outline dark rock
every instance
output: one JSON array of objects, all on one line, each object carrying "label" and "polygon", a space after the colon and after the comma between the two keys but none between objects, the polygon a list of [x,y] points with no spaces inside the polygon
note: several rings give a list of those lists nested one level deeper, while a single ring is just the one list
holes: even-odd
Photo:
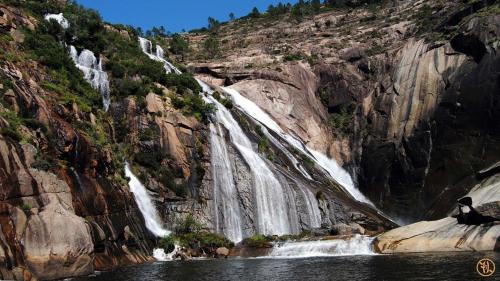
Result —
[{"label": "dark rock", "polygon": [[479,63],[486,53],[486,48],[483,42],[474,34],[459,34],[453,38],[450,43],[452,47],[457,51],[468,55],[473,57],[477,64]]}]

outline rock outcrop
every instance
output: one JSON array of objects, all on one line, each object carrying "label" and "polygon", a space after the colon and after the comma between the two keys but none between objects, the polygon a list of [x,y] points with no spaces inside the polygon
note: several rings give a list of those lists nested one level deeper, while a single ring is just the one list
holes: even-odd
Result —
[{"label": "rock outcrop", "polygon": [[398,228],[385,233],[377,237],[375,243],[375,249],[381,253],[427,252],[452,251],[489,251],[498,250],[498,246],[500,234],[500,195],[498,191],[500,187],[500,176],[498,174],[483,181],[475,187],[472,190],[468,195],[472,198],[474,208],[483,215],[490,216],[498,219],[499,221],[480,225],[468,225],[458,224],[456,218],[450,217],[434,221],[424,221]]}]

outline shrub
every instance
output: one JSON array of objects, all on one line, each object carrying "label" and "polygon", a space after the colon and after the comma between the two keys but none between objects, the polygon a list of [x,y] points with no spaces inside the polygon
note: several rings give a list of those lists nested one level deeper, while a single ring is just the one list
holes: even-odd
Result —
[{"label": "shrub", "polygon": [[270,242],[273,240],[271,236],[267,236],[260,234],[258,234],[251,237],[247,238],[242,241],[242,244],[248,247],[258,248],[267,247],[271,247],[271,246]]},{"label": "shrub", "polygon": [[174,229],[175,234],[179,235],[191,233],[195,232],[199,232],[203,227],[200,223],[197,222],[191,214],[188,215],[188,216],[183,219],[178,219],[175,224]]},{"label": "shrub", "polygon": [[295,53],[291,54],[288,54],[284,55],[283,59],[285,62],[292,61],[298,61],[303,59],[303,56],[299,53]]},{"label": "shrub", "polygon": [[175,240],[173,236],[171,235],[167,235],[169,236],[162,237],[159,242],[159,244],[158,246],[163,249],[166,253],[171,253],[175,248]]},{"label": "shrub", "polygon": [[47,155],[39,155],[36,160],[32,163],[31,167],[38,170],[47,171],[57,168],[57,165],[55,161],[51,156]]},{"label": "shrub", "polygon": [[22,207],[20,208],[24,210],[23,211],[27,212],[31,210],[32,209],[32,205],[28,203],[24,203],[19,207]]},{"label": "shrub", "polygon": [[218,57],[218,56],[220,52],[220,46],[219,42],[217,38],[213,36],[209,36],[204,42],[203,44],[203,48],[207,57]]},{"label": "shrub", "polygon": [[187,73],[183,73],[181,74],[167,74],[165,77],[164,85],[171,88],[171,87],[175,87],[181,94],[186,93],[188,89],[192,91],[193,93],[197,94],[201,92],[202,90],[201,86],[198,83],[191,74]]}]

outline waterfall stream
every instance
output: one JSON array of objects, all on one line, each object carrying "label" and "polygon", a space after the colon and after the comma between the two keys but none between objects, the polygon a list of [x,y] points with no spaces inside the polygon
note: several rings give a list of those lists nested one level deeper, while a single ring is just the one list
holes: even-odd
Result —
[{"label": "waterfall stream", "polygon": [[340,184],[349,195],[358,201],[373,205],[355,186],[350,174],[342,168],[336,161],[319,152],[307,147],[299,140],[293,136],[284,132],[278,124],[265,112],[252,101],[244,97],[238,92],[231,88],[223,88],[226,93],[231,96],[234,103],[245,113],[275,133],[292,146],[304,154],[310,156],[318,166],[322,167],[336,182]]},{"label": "waterfall stream", "polygon": [[288,208],[283,187],[266,163],[255,150],[251,142],[241,128],[230,112],[221,104],[211,96],[208,96],[207,100],[216,106],[216,118],[229,132],[232,143],[241,154],[245,160],[252,172],[254,191],[255,193],[257,224],[258,233],[265,234],[281,235],[291,233],[291,227],[287,210]]},{"label": "waterfall stream", "polygon": [[75,47],[70,45],[70,56],[74,62],[77,67],[84,73],[84,79],[88,81],[94,89],[98,90],[101,94],[103,102],[104,110],[107,111],[110,105],[110,90],[109,81],[107,73],[103,71],[102,64],[102,59],[97,60],[97,59],[92,51],[86,49],[82,51],[79,56]]},{"label": "waterfall stream", "polygon": [[214,186],[214,196],[215,206],[221,207],[221,210],[216,210],[216,230],[220,233],[224,233],[226,237],[232,241],[237,242],[241,241],[243,238],[240,207],[238,200],[238,196],[228,151],[227,150],[227,144],[224,137],[224,133],[219,124],[212,124],[210,126],[211,161]]},{"label": "waterfall stream", "polygon": [[153,51],[153,45],[151,41],[141,37],[139,37],[139,42],[141,49],[145,54],[149,56],[150,59],[163,63],[166,73],[172,73],[181,74],[181,71],[178,69],[171,63],[164,58],[164,50],[158,45],[156,45],[155,52],[154,54]]},{"label": "waterfall stream", "polygon": [[129,187],[134,196],[136,202],[144,218],[147,229],[152,232],[155,236],[160,237],[168,236],[171,232],[163,227],[163,224],[158,214],[153,201],[149,195],[146,188],[142,185],[138,178],[133,174],[128,163],[126,163],[125,168],[125,172],[126,176],[130,178]]},{"label": "waterfall stream", "polygon": [[[69,46],[69,54],[77,67],[79,69],[84,73],[84,78],[95,90],[99,91],[102,97],[104,110],[106,111],[109,109],[110,101],[110,89],[108,75],[103,69],[102,64],[102,59],[97,60],[96,56],[91,50],[83,49],[79,56],[75,46]],[[45,21],[49,21],[53,20],[57,21],[62,28],[67,29],[70,25],[67,19],[61,14],[48,14],[44,16]],[[61,43],[65,46],[68,46],[64,43]]]}]

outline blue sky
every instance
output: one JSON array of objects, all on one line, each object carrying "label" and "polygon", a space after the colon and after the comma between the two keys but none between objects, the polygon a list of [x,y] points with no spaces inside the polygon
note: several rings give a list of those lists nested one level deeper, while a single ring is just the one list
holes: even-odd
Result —
[{"label": "blue sky", "polygon": [[[77,0],[78,3],[86,7],[98,10],[106,22],[127,24],[135,26],[139,26],[144,30],[150,29],[154,26],[158,26],[163,25],[168,31],[175,32],[180,32],[183,28],[187,31],[192,29],[206,26],[209,15],[221,21],[226,21],[230,12],[232,12],[238,17],[246,15],[250,12],[253,7],[257,7],[261,11],[265,11],[270,4],[278,4],[280,0]],[[297,0],[281,0],[284,3],[288,2],[296,4]]]}]

